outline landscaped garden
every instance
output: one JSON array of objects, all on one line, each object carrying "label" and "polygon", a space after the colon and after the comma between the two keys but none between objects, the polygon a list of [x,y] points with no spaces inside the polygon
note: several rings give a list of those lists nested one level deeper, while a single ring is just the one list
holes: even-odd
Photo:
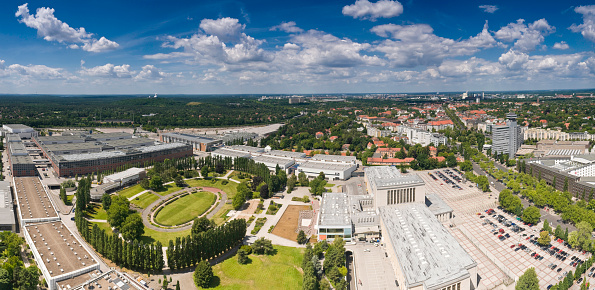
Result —
[{"label": "landscaped garden", "polygon": [[252,254],[248,255],[249,262],[243,265],[238,263],[236,258],[230,258],[219,264],[213,266],[213,274],[216,276],[211,285],[215,289],[302,289],[302,275],[300,271],[303,249],[279,246],[274,246],[277,253],[273,255],[256,255]]},{"label": "landscaped garden", "polygon": [[216,200],[215,194],[205,191],[201,191],[194,193],[188,194],[175,200],[161,208],[154,218],[157,223],[166,226],[171,226],[183,224],[192,220],[202,214],[209,209]]},{"label": "landscaped garden", "polygon": [[129,198],[145,190],[139,184],[132,186],[124,189],[116,193],[119,195]]},{"label": "landscaped garden", "polygon": [[132,200],[131,199],[131,203],[143,209],[145,208],[158,199],[159,199],[159,196],[149,192],[147,192],[136,198]]},{"label": "landscaped garden", "polygon": [[90,203],[87,207],[86,214],[89,219],[102,220],[107,220],[107,213],[103,208],[101,204],[95,203]]}]

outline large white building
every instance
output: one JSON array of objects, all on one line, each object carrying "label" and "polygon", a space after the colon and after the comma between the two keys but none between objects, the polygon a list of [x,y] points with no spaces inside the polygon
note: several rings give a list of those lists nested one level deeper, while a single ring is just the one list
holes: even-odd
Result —
[{"label": "large white building", "polygon": [[374,199],[374,207],[377,208],[388,205],[407,203],[425,203],[425,182],[416,174],[411,174],[405,175],[401,174],[397,168],[393,166],[375,166],[365,168],[364,173],[368,193],[372,195]]},{"label": "large white building", "polygon": [[448,141],[447,137],[443,135],[438,133],[434,133],[418,128],[411,127],[407,126],[400,126],[398,130],[400,134],[407,136],[410,144],[420,144],[423,146],[427,146],[431,144],[435,146],[441,145],[447,145]]},{"label": "large white building", "polygon": [[9,133],[18,134],[20,138],[29,139],[30,139],[38,135],[37,131],[36,131],[32,128],[28,126],[20,124],[7,124],[3,125],[2,130],[0,131],[2,136],[4,136]]},{"label": "large white building", "polygon": [[506,125],[497,125],[492,127],[492,152],[500,154],[505,154],[509,155],[510,160],[514,158],[516,153],[520,147],[523,141],[522,128],[517,124],[516,119],[517,118],[516,114],[509,113],[507,116],[508,120],[506,121]]}]

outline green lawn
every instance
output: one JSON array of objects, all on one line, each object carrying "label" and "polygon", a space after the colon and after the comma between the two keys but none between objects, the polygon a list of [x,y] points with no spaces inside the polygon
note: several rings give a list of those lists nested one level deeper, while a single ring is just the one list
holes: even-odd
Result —
[{"label": "green lawn", "polygon": [[104,229],[107,233],[111,233],[112,231],[111,227],[110,227],[109,223],[95,222],[97,223],[91,223],[91,226],[92,228],[94,224],[97,224],[100,229]]},{"label": "green lawn", "polygon": [[160,224],[169,226],[182,224],[192,220],[202,214],[209,209],[216,199],[216,196],[212,192],[201,191],[196,193],[190,194],[177,199],[161,209],[155,218],[155,220]]},{"label": "green lawn", "polygon": [[87,207],[87,216],[89,219],[106,220],[107,220],[107,214],[105,210],[103,209],[101,204],[97,203],[90,203]]},{"label": "green lawn", "polygon": [[177,186],[173,183],[171,184],[167,184],[162,187],[164,188],[158,191],[153,191],[156,193],[160,195],[165,196],[169,194],[183,189]]},{"label": "green lawn", "polygon": [[217,178],[215,184],[214,182],[213,184],[211,180],[198,180],[194,179],[192,180],[187,180],[186,182],[189,186],[194,187],[209,187],[218,188],[222,190],[227,193],[229,199],[233,198],[237,192],[237,188],[238,184],[234,182],[230,181],[225,185],[221,184],[223,180]]},{"label": "green lawn", "polygon": [[74,194],[72,195],[67,195],[67,204],[65,205],[72,205],[72,202],[75,195]]},{"label": "green lawn", "polygon": [[251,262],[245,265],[238,264],[236,255],[213,267],[213,272],[215,276],[214,280],[211,286],[215,289],[301,289],[303,276],[300,271],[303,249],[279,246],[274,245],[277,252],[274,256],[258,255],[249,255]]},{"label": "green lawn", "polygon": [[145,190],[139,184],[132,186],[124,189],[116,193],[127,198],[129,198]]},{"label": "green lawn", "polygon": [[131,203],[143,209],[145,208],[158,199],[160,197],[156,195],[149,192],[147,192],[136,198],[131,201]]},{"label": "green lawn", "polygon": [[145,234],[141,236],[140,240],[146,243],[150,243],[154,242],[159,241],[161,242],[163,246],[168,246],[169,240],[174,240],[175,242],[176,237],[180,237],[189,236],[191,232],[191,228],[186,230],[177,232],[161,232],[153,230],[149,228],[145,227]]},{"label": "green lawn", "polygon": [[327,187],[331,187],[335,186],[335,184],[329,183],[328,183],[324,186]]},{"label": "green lawn", "polygon": [[[252,175],[245,173],[243,173],[239,171],[234,171],[230,176],[231,179],[233,179],[237,180],[241,182],[243,181],[250,180]],[[238,176],[239,174],[244,174],[242,175],[249,177],[247,178],[242,179],[238,178]]]}]

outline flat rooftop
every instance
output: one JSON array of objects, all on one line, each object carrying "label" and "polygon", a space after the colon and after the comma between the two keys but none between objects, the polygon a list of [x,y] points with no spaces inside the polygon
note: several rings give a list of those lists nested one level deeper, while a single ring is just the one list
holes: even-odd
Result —
[{"label": "flat rooftop", "polygon": [[301,163],[300,163],[299,167],[312,169],[319,170],[343,171],[356,167],[356,165],[354,164],[343,163],[337,162],[324,162],[309,161]]},{"label": "flat rooftop", "polygon": [[272,150],[270,151],[265,153],[265,154],[273,156],[281,157],[294,158],[305,158],[306,156],[306,154],[305,153],[297,152],[286,151],[278,150]]},{"label": "flat rooftop", "polygon": [[15,220],[13,207],[13,203],[10,185],[10,182],[6,181],[0,181],[0,224],[15,224]]},{"label": "flat rooftop", "polygon": [[[95,271],[83,274],[70,279],[64,280],[57,283],[62,289],[69,289],[73,288],[77,290],[81,289],[88,290],[109,289],[107,288],[124,290],[133,289],[137,289],[130,283],[129,279],[120,273],[112,270],[103,274],[97,271]],[[124,282],[126,279],[128,283]]]},{"label": "flat rooftop", "polygon": [[198,143],[203,143],[207,144],[219,141],[219,140],[213,138],[205,137],[198,135],[189,134],[183,133],[172,132],[170,133],[164,133],[161,135],[166,136],[177,138],[191,142]]},{"label": "flat rooftop", "polygon": [[244,151],[252,153],[263,153],[264,151],[264,149],[262,148],[249,146],[243,145],[233,145],[228,148],[230,149]]},{"label": "flat rooftop", "polygon": [[60,136],[39,136],[35,138],[38,142],[42,144],[56,142],[75,142],[80,143],[85,142],[85,137],[83,137],[79,135],[64,135]]},{"label": "flat rooftop", "polygon": [[217,149],[211,152],[211,154],[218,154],[231,157],[233,158],[238,157],[247,158],[251,158],[251,154],[243,151],[240,151],[232,150],[224,148],[219,148],[221,149]]},{"label": "flat rooftop", "polygon": [[16,164],[25,165],[30,164],[34,164],[30,156],[12,155],[11,155],[10,159],[12,164],[14,165]]},{"label": "flat rooftop", "polygon": [[57,213],[53,207],[50,200],[42,186],[42,185],[38,177],[14,177],[15,185],[14,183],[20,211],[22,219],[33,219],[58,217]]},{"label": "flat rooftop", "polygon": [[132,176],[139,174],[145,171],[145,169],[141,168],[132,167],[124,171],[105,176],[103,177],[105,178],[113,180],[119,180]]},{"label": "flat rooftop", "polygon": [[6,124],[2,126],[9,128],[9,129],[13,130],[26,130],[33,131],[34,129],[28,126],[21,124]]},{"label": "flat rooftop", "polygon": [[61,221],[49,222],[26,225],[26,229],[32,239],[33,243],[40,255],[44,265],[52,277],[58,276],[97,264],[90,254],[79,242]]},{"label": "flat rooftop", "polygon": [[83,143],[78,143],[56,144],[49,144],[42,146],[46,149],[44,150],[51,152],[58,151],[63,152],[61,151],[76,150],[87,150],[100,151],[106,145],[100,144],[96,144],[96,142],[85,142]]},{"label": "flat rooftop", "polygon": [[356,162],[356,158],[355,156],[351,156],[331,155],[321,154],[317,154],[312,157],[313,160],[325,161],[338,162],[350,163],[354,163]]},{"label": "flat rooftop", "polygon": [[424,284],[424,289],[432,289],[443,287],[470,276],[469,270],[478,265],[458,242],[442,225],[424,204],[411,203],[379,207],[381,218],[387,232],[383,233],[384,236],[389,236],[399,264],[405,277],[407,286],[412,287]]},{"label": "flat rooftop", "polygon": [[99,159],[116,157],[130,155],[136,153],[143,153],[154,152],[169,149],[184,147],[190,147],[190,145],[179,143],[168,143],[164,144],[161,144],[142,147],[137,148],[131,151],[123,150],[106,151],[89,153],[74,154],[62,155],[57,156],[57,159],[61,161],[77,161],[94,160]]},{"label": "flat rooftop", "polygon": [[351,219],[349,211],[349,200],[346,193],[338,193],[331,192],[327,193],[323,193],[322,202],[320,207],[319,226],[331,226],[344,227],[351,226]]},{"label": "flat rooftop", "polygon": [[295,162],[291,159],[282,158],[278,157],[263,155],[259,156],[253,156],[252,158],[255,162],[259,163],[270,164],[277,164],[282,167],[286,168],[294,164]]},{"label": "flat rooftop", "polygon": [[423,180],[415,173],[410,173],[405,175],[400,173],[400,171],[394,166],[374,166],[365,168],[365,173],[369,182],[370,182],[372,188],[376,190],[380,189],[391,188],[395,186],[406,185],[421,185],[425,184]]},{"label": "flat rooftop", "polygon": [[127,139],[123,139],[107,141],[103,142],[104,144],[118,148],[119,147],[133,147],[148,146],[152,145],[156,142],[155,141],[147,138],[131,138]]},{"label": "flat rooftop", "polygon": [[132,134],[127,133],[123,132],[115,132],[113,133],[100,133],[88,134],[84,134],[84,136],[89,137],[96,140],[105,139],[121,139],[132,138]]},{"label": "flat rooftop", "polygon": [[425,199],[425,203],[429,210],[435,215],[444,214],[444,213],[453,212],[453,209],[440,198],[437,194],[432,193],[430,194],[426,194]]}]

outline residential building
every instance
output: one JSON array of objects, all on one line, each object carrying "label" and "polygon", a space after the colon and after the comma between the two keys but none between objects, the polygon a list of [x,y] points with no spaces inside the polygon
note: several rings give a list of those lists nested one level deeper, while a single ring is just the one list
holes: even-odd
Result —
[{"label": "residential building", "polygon": [[517,124],[516,119],[517,118],[516,114],[510,113],[506,115],[507,117],[506,125],[497,125],[492,127],[492,152],[500,154],[508,154],[510,159],[514,159],[516,153],[520,147],[523,141],[523,137],[521,127]]}]

